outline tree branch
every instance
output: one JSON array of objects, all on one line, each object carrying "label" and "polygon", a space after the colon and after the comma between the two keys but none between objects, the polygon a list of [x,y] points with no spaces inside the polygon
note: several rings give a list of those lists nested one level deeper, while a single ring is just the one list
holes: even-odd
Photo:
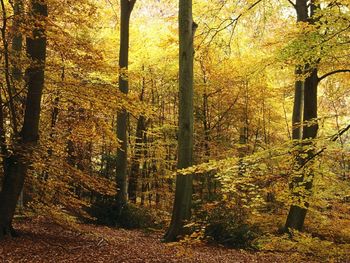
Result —
[{"label": "tree branch", "polygon": [[132,11],[135,4],[136,0],[129,0],[129,7],[130,13]]},{"label": "tree branch", "polygon": [[333,141],[333,142],[340,138],[342,135],[350,129],[350,124],[344,128],[337,133],[331,137],[331,141]]},{"label": "tree branch", "polygon": [[286,0],[295,8],[296,8],[296,4],[295,4],[290,0]]},{"label": "tree branch", "polygon": [[[215,28],[209,28],[200,44],[197,46],[199,47],[201,46],[210,34],[211,32],[215,30],[214,34],[213,34],[208,42],[211,43],[218,33],[224,30],[238,22],[240,18],[244,15],[244,11],[237,16],[238,17],[225,19]],[[246,9],[246,11],[250,11],[252,9],[261,2],[263,1],[261,0],[257,0]],[[228,22],[226,25],[224,24],[227,22]]]},{"label": "tree branch", "polygon": [[[333,135],[330,137],[330,141],[334,142],[338,140],[343,134],[349,130],[350,130],[350,123],[349,125],[342,129],[337,133]],[[301,167],[299,167],[299,170],[303,168],[308,163],[313,159],[318,156],[322,154],[327,148],[325,145],[323,148],[314,154],[307,158]]]},{"label": "tree branch", "polygon": [[320,77],[318,79],[319,83],[321,81],[327,77],[338,73],[350,72],[350,69],[338,69],[340,70],[335,70],[327,73]]}]

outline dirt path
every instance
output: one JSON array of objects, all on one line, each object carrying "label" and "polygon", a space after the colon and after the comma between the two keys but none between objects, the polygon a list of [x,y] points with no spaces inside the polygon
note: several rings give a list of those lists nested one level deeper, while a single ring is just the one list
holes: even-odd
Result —
[{"label": "dirt path", "polygon": [[21,235],[19,238],[0,240],[0,262],[82,262],[86,263],[91,262],[95,263],[100,262],[183,262],[218,262],[222,263],[227,262],[282,262],[295,261],[293,255],[287,255],[272,253],[256,253],[229,249],[207,245],[179,246],[170,246],[159,241],[161,237],[161,233],[153,233],[149,234],[142,231],[134,230],[113,229],[105,227],[87,225],[83,225],[84,234],[67,230],[58,225],[54,224],[42,219],[32,219],[14,223]]}]

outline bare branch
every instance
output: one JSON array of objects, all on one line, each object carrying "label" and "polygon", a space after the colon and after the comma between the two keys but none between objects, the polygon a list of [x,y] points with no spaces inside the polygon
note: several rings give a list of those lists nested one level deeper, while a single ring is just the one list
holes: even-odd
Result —
[{"label": "bare branch", "polygon": [[[217,34],[222,31],[233,25],[234,25],[233,32],[235,28],[235,25],[238,21],[244,14],[244,11],[237,16],[238,17],[233,18],[229,18],[224,20],[215,28],[210,28],[201,42],[198,46],[199,47],[204,43],[205,39],[209,36],[210,32],[215,30],[215,32],[211,37],[209,41],[209,43],[211,43]],[[247,8],[247,12],[248,11],[252,9],[261,2],[264,0],[258,0],[255,2]],[[225,25],[226,22],[230,22],[228,23]],[[232,39],[232,36],[231,37]]]},{"label": "bare branch", "polygon": [[295,4],[290,0],[286,0],[295,8],[296,8],[296,4]]},{"label": "bare branch", "polygon": [[337,133],[335,134],[331,137],[331,141],[333,141],[333,142],[340,138],[343,134],[349,130],[350,130],[350,124],[344,128]]},{"label": "bare branch", "polygon": [[335,70],[327,73],[320,77],[318,79],[319,82],[328,77],[335,74],[340,73],[350,72],[350,69],[338,69],[340,70]]},{"label": "bare branch", "polygon": [[[338,140],[341,136],[349,130],[350,130],[350,124],[348,125],[338,132],[330,137],[330,141],[334,142]],[[308,163],[316,157],[322,154],[327,148],[325,145],[323,148],[306,159],[302,166],[299,167],[299,170],[306,166],[307,162]]]}]

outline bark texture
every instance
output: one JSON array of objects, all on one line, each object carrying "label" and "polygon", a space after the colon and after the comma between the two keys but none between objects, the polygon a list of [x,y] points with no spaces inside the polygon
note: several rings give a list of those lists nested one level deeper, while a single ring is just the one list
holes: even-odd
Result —
[{"label": "bark texture", "polygon": [[[193,145],[193,60],[194,54],[193,41],[195,32],[197,25],[193,22],[192,13],[192,0],[180,0],[179,5],[179,43],[180,47],[179,54],[179,124],[178,147],[178,158],[177,169],[187,168],[192,165]],[[185,221],[189,219],[191,212],[192,190],[192,175],[184,175],[178,174],[176,178],[176,184],[175,199],[173,208],[172,219],[168,230],[164,237],[164,241],[169,242],[175,241],[182,232]]]},{"label": "bark texture", "polygon": [[[116,166],[116,179],[118,190],[116,198],[117,209],[118,209],[120,213],[123,208],[127,203],[127,146],[127,129],[128,115],[127,111],[124,109],[117,113],[117,137],[121,144],[117,151]],[[122,93],[127,94],[129,90],[129,84],[127,71],[128,69],[129,43],[129,32],[130,16],[134,6],[136,0],[121,0],[120,19],[120,39],[119,62],[119,89]]]}]

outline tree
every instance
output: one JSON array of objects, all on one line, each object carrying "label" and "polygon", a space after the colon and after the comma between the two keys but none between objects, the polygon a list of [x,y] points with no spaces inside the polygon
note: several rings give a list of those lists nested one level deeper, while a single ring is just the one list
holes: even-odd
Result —
[{"label": "tree", "polygon": [[[295,91],[292,122],[292,138],[298,145],[300,139],[304,138],[304,130],[307,126],[302,125],[302,121],[312,120],[312,119],[317,117],[317,94],[311,94],[310,91],[315,92],[315,88],[317,89],[317,82],[316,87],[314,85],[310,86],[311,82],[310,81],[311,76],[308,76],[304,81],[300,80],[296,80],[295,85]],[[291,228],[301,230],[306,214],[306,207],[304,207],[300,204],[292,204],[289,211],[285,226],[285,229]],[[294,6],[297,13],[297,22],[303,22],[308,23],[309,18],[307,0],[297,0]],[[304,182],[304,174],[302,173],[297,175],[293,179],[292,186],[293,190],[298,186]],[[305,68],[308,65],[296,65],[296,77],[300,78],[303,73],[305,73]],[[299,157],[301,153],[298,152],[296,158],[296,165],[295,170],[299,170],[301,165],[303,167],[303,158]],[[308,111],[303,108],[311,109],[312,106],[316,108],[316,112],[309,116]],[[304,187],[310,190],[311,186],[311,180]],[[302,194],[303,193],[299,192],[294,194],[297,199]],[[317,75],[317,69],[313,69],[312,71],[316,71],[316,77]],[[316,98],[316,105],[313,103]],[[314,95],[311,99],[310,95]],[[304,206],[308,206],[307,202]],[[317,134],[317,126],[316,129]]]},{"label": "tree", "polygon": [[[193,59],[194,53],[193,42],[195,31],[198,25],[193,21],[192,14],[192,0],[180,0],[179,3],[179,85],[179,123],[178,146],[178,157],[177,168],[182,169],[192,166],[193,144]],[[185,221],[190,218],[191,211],[192,189],[192,175],[187,175],[177,174],[176,181],[176,187],[174,204],[171,222],[169,228],[164,237],[165,242],[170,242],[175,241],[182,231]]]},{"label": "tree", "polygon": [[[295,92],[292,124],[293,130],[293,140],[296,140],[297,146],[294,170],[295,175],[293,176],[291,186],[293,203],[290,208],[285,225],[285,230],[291,229],[302,230],[307,211],[309,204],[308,200],[311,193],[314,177],[314,173],[312,163],[314,157],[316,153],[316,148],[314,140],[317,136],[318,128],[318,117],[317,92],[320,81],[329,76],[338,73],[350,71],[348,70],[337,70],[327,73],[320,77],[318,76],[319,66],[322,59],[321,53],[311,56],[305,64],[296,66],[296,74],[298,79],[295,83]],[[320,4],[313,1],[301,0],[297,0],[295,4],[292,3],[297,13],[297,22],[302,22],[312,26],[319,22],[320,14],[316,14],[320,10]],[[314,48],[312,43],[307,44],[311,53]],[[318,24],[316,28],[321,26],[323,24]],[[327,40],[323,40],[321,43],[327,42]],[[329,23],[326,20],[325,24]]]},{"label": "tree", "polygon": [[[117,208],[120,212],[127,203],[127,130],[128,114],[126,110],[122,109],[117,115],[117,137],[121,144],[117,151],[116,166],[116,178],[117,186],[119,189],[116,199],[117,203]],[[130,17],[136,0],[121,0],[120,19],[120,39],[119,62],[119,89],[122,93],[127,94],[129,90],[129,83],[127,71],[128,67],[129,43],[129,31]]]},{"label": "tree", "polygon": [[4,235],[14,235],[15,233],[12,227],[12,221],[19,196],[23,187],[24,181],[30,167],[30,160],[28,159],[38,141],[39,135],[39,124],[42,92],[44,85],[44,75],[46,55],[46,39],[45,32],[46,18],[48,14],[46,1],[31,0],[30,4],[30,8],[32,31],[32,36],[28,36],[26,40],[26,52],[31,61],[30,65],[26,72],[27,83],[28,91],[26,101],[26,109],[25,109],[23,126],[14,147],[13,153],[9,153],[5,158],[4,175],[2,190],[0,194],[0,238]]}]

